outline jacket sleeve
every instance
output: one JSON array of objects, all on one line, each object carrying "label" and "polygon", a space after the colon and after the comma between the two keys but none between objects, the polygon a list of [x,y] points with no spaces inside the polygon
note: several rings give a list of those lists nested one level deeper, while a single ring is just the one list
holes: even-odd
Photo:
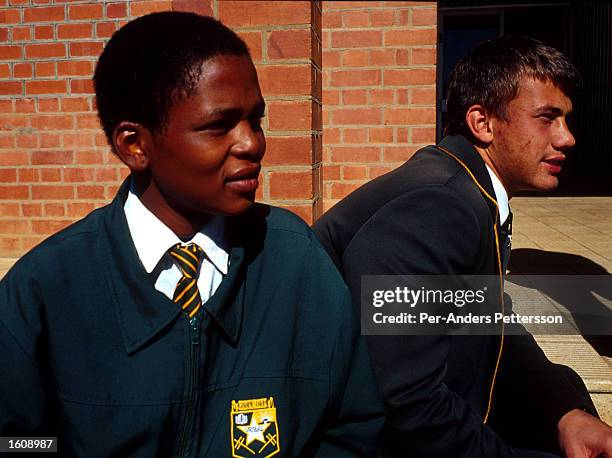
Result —
[{"label": "jacket sleeve", "polygon": [[[375,371],[385,402],[388,416],[382,439],[382,450],[387,456],[451,457],[456,458],[499,457],[543,457],[551,455],[513,449],[489,427],[483,424],[480,413],[475,413],[465,400],[454,392],[444,383],[451,341],[449,336],[370,336],[368,342]],[[424,190],[417,190],[387,203],[355,236],[343,254],[344,273],[355,302],[359,302],[361,276],[369,274],[385,275],[402,274],[469,274],[482,254],[480,248],[482,227],[477,216],[469,205],[446,188],[432,187]]]},{"label": "jacket sleeve", "polygon": [[53,383],[45,379],[46,368],[37,355],[43,345],[42,336],[40,306],[36,285],[29,277],[21,262],[5,276],[0,285],[0,436],[56,436],[50,426],[48,398],[46,392]]},{"label": "jacket sleeve", "polygon": [[330,395],[328,409],[321,423],[321,436],[320,447],[305,454],[320,457],[371,457],[376,456],[379,438],[384,421],[384,407],[373,371],[365,340],[360,334],[360,330],[349,292],[341,277],[329,258],[317,241],[314,240],[313,258],[310,270],[311,282],[309,287],[314,300],[326,302],[330,311],[328,321],[335,334],[334,342],[329,361],[329,389]]}]

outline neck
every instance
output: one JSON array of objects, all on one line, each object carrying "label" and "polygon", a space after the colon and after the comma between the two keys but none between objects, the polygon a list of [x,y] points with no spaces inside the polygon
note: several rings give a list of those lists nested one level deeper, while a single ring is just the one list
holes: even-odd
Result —
[{"label": "neck", "polygon": [[509,199],[511,199],[514,194],[514,192],[510,189],[492,158],[489,148],[484,148],[474,144],[474,147],[482,159],[488,167],[492,170],[495,175],[500,181],[505,189]]},{"label": "neck", "polygon": [[213,215],[205,213],[200,213],[186,209],[163,193],[147,175],[135,174],[134,181],[136,193],[143,205],[150,211],[182,240],[190,240],[206,223],[212,219]]}]

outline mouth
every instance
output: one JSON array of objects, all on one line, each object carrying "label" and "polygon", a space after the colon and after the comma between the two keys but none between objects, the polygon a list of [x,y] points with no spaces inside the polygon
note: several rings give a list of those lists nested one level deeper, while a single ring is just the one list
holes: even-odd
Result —
[{"label": "mouth", "polygon": [[256,191],[259,184],[258,177],[261,167],[260,163],[238,169],[231,173],[225,180],[226,186],[240,193],[247,193]]},{"label": "mouth", "polygon": [[545,159],[543,162],[548,169],[551,174],[555,175],[560,173],[562,168],[563,162],[565,159],[565,155],[560,155]]}]

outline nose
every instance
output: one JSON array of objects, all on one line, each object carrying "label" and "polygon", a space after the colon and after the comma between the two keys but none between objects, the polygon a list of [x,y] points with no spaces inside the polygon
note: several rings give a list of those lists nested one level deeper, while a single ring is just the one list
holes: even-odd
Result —
[{"label": "nose", "polygon": [[234,142],[231,150],[232,154],[238,157],[243,157],[258,161],[262,159],[265,151],[265,138],[262,130],[259,125],[254,123],[248,119],[240,121],[234,128]]},{"label": "nose", "polygon": [[553,147],[558,150],[566,150],[574,146],[576,142],[574,137],[571,132],[565,120],[566,119],[560,119],[560,125],[558,131],[553,139]]}]

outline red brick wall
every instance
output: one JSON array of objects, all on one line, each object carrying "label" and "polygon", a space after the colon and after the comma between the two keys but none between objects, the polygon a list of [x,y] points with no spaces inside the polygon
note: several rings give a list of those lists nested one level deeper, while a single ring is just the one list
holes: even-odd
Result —
[{"label": "red brick wall", "polygon": [[410,157],[419,147],[435,141],[435,101],[437,10],[434,2],[362,1],[325,1],[323,5],[323,183],[324,207],[328,207],[365,182],[398,166]]},{"label": "red brick wall", "polygon": [[308,221],[321,209],[321,96],[320,92],[321,64],[321,17],[320,2],[297,1],[257,2],[206,0],[142,1],[22,0],[0,0],[0,256],[18,256],[47,236],[109,201],[128,171],[109,150],[95,115],[91,78],[97,56],[112,33],[129,19],[154,11],[171,10],[189,10],[216,16],[241,34],[250,47],[259,72],[262,89],[268,104],[268,115],[265,120],[268,147],[259,198],[275,204],[291,208]]}]

